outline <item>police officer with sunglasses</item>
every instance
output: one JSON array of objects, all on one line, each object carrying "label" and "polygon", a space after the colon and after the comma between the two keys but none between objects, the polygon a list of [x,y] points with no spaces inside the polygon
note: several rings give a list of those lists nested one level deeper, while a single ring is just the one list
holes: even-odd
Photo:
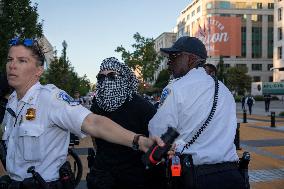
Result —
[{"label": "police officer with sunglasses", "polygon": [[[7,147],[6,167],[8,175],[0,178],[0,186],[3,188],[27,188],[32,189],[46,188],[55,189],[66,188],[74,188],[72,181],[66,185],[66,171],[62,173],[60,168],[65,165],[69,143],[70,132],[80,137],[84,137],[87,133],[98,138],[102,138],[110,142],[116,143],[144,151],[146,151],[155,140],[158,144],[163,145],[162,141],[158,137],[150,139],[142,136],[138,140],[134,140],[136,133],[127,130],[105,117],[94,114],[74,100],[64,91],[51,84],[45,85],[40,85],[39,78],[43,73],[44,55],[37,41],[33,39],[27,39],[15,38],[10,41],[10,47],[8,52],[6,68],[8,82],[15,90],[10,96],[6,108],[15,113],[10,113],[6,111],[3,124],[6,129],[3,136]],[[39,175],[45,183],[44,187],[42,184],[35,175]],[[72,178],[72,175],[67,175],[68,180]]]},{"label": "police officer with sunglasses", "polygon": [[234,138],[237,126],[236,111],[236,105],[232,95],[225,85],[213,76],[208,75],[203,67],[206,61],[207,55],[206,49],[203,43],[197,37],[180,37],[170,48],[162,48],[161,51],[169,58],[168,67],[175,79],[163,90],[158,111],[150,121],[149,126],[150,135],[155,136],[160,136],[165,133],[168,127],[174,127],[180,134],[176,141],[175,153],[171,161],[169,170],[174,166],[171,173],[173,175],[172,184],[173,188],[184,189],[208,189],[240,189],[244,188],[244,179],[238,169],[238,157],[234,143]]}]

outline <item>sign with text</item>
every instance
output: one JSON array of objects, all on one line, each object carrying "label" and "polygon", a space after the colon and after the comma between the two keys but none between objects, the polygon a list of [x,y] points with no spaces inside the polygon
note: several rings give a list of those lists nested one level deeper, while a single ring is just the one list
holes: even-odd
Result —
[{"label": "sign with text", "polygon": [[238,17],[226,17],[214,16],[208,18],[204,20],[199,23],[197,22],[193,25],[192,32],[194,36],[200,39],[205,45],[209,56],[241,56],[241,19]]},{"label": "sign with text", "polygon": [[284,82],[263,82],[262,87],[262,93],[265,94],[271,94],[280,95],[284,95]]}]

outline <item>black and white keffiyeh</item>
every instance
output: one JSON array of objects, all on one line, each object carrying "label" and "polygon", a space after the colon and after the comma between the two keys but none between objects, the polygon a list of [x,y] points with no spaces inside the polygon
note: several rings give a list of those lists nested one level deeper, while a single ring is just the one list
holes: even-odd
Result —
[{"label": "black and white keffiyeh", "polygon": [[137,94],[138,86],[138,80],[131,69],[124,63],[120,62],[115,57],[112,57],[104,59],[100,67],[100,72],[105,71],[114,71],[118,73],[114,80],[110,78],[106,77],[101,81],[98,81],[96,87],[96,101],[99,107],[105,111],[110,112],[114,111],[124,104],[126,100],[131,101],[133,97],[133,94]]}]

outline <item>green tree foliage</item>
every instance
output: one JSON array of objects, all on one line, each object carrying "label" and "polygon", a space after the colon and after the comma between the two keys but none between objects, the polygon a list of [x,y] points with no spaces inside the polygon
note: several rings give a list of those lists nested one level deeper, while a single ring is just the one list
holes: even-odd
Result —
[{"label": "green tree foliage", "polygon": [[38,22],[37,4],[31,5],[31,0],[1,0],[0,3],[0,72],[5,72],[5,66],[7,57],[8,47],[8,41],[16,36],[20,36],[24,38],[34,38],[42,36],[42,23]]},{"label": "green tree foliage", "polygon": [[73,95],[75,91],[79,91],[81,95],[84,95],[90,90],[91,86],[90,82],[86,75],[82,76],[84,77],[79,77],[77,73],[75,71],[67,57],[66,51],[67,49],[67,45],[65,41],[63,43],[63,48],[61,56],[59,58],[55,56],[55,58],[51,63],[44,77],[46,83],[51,83],[64,90],[69,94],[72,96]]},{"label": "green tree foliage", "polygon": [[223,58],[221,55],[220,58],[219,62],[217,66],[217,78],[225,84],[226,84],[226,79],[225,70]]},{"label": "green tree foliage", "polygon": [[249,91],[251,86],[251,78],[248,74],[247,76],[247,68],[243,67],[233,67],[226,69],[226,76],[227,80],[226,85],[230,90],[236,92],[236,94],[240,95],[244,95],[246,91]]},{"label": "green tree foliage", "polygon": [[159,65],[161,60],[161,58],[157,53],[154,48],[154,40],[151,38],[146,38],[142,36],[138,33],[137,33],[132,37],[135,39],[135,43],[131,45],[134,49],[134,51],[133,52],[127,51],[123,46],[117,47],[115,51],[121,53],[122,53],[122,60],[131,68],[135,71],[137,71],[141,78],[138,78],[143,81],[147,81],[153,79],[154,72],[155,72]]},{"label": "green tree foliage", "polygon": [[162,89],[166,87],[168,83],[170,78],[170,74],[169,74],[168,70],[165,69],[160,72],[154,85],[155,88],[158,88],[162,90]]}]

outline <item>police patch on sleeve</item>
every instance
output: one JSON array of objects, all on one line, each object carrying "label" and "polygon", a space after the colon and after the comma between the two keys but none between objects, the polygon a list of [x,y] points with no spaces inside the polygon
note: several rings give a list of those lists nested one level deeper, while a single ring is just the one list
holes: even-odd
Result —
[{"label": "police patch on sleeve", "polygon": [[164,88],[166,89],[163,89],[160,100],[159,106],[161,106],[164,102],[165,100],[171,92],[172,91],[168,88]]},{"label": "police patch on sleeve", "polygon": [[68,104],[72,106],[76,106],[80,104],[78,101],[73,101],[75,100],[66,93],[67,92],[62,91],[57,94],[57,99],[67,102]]}]

